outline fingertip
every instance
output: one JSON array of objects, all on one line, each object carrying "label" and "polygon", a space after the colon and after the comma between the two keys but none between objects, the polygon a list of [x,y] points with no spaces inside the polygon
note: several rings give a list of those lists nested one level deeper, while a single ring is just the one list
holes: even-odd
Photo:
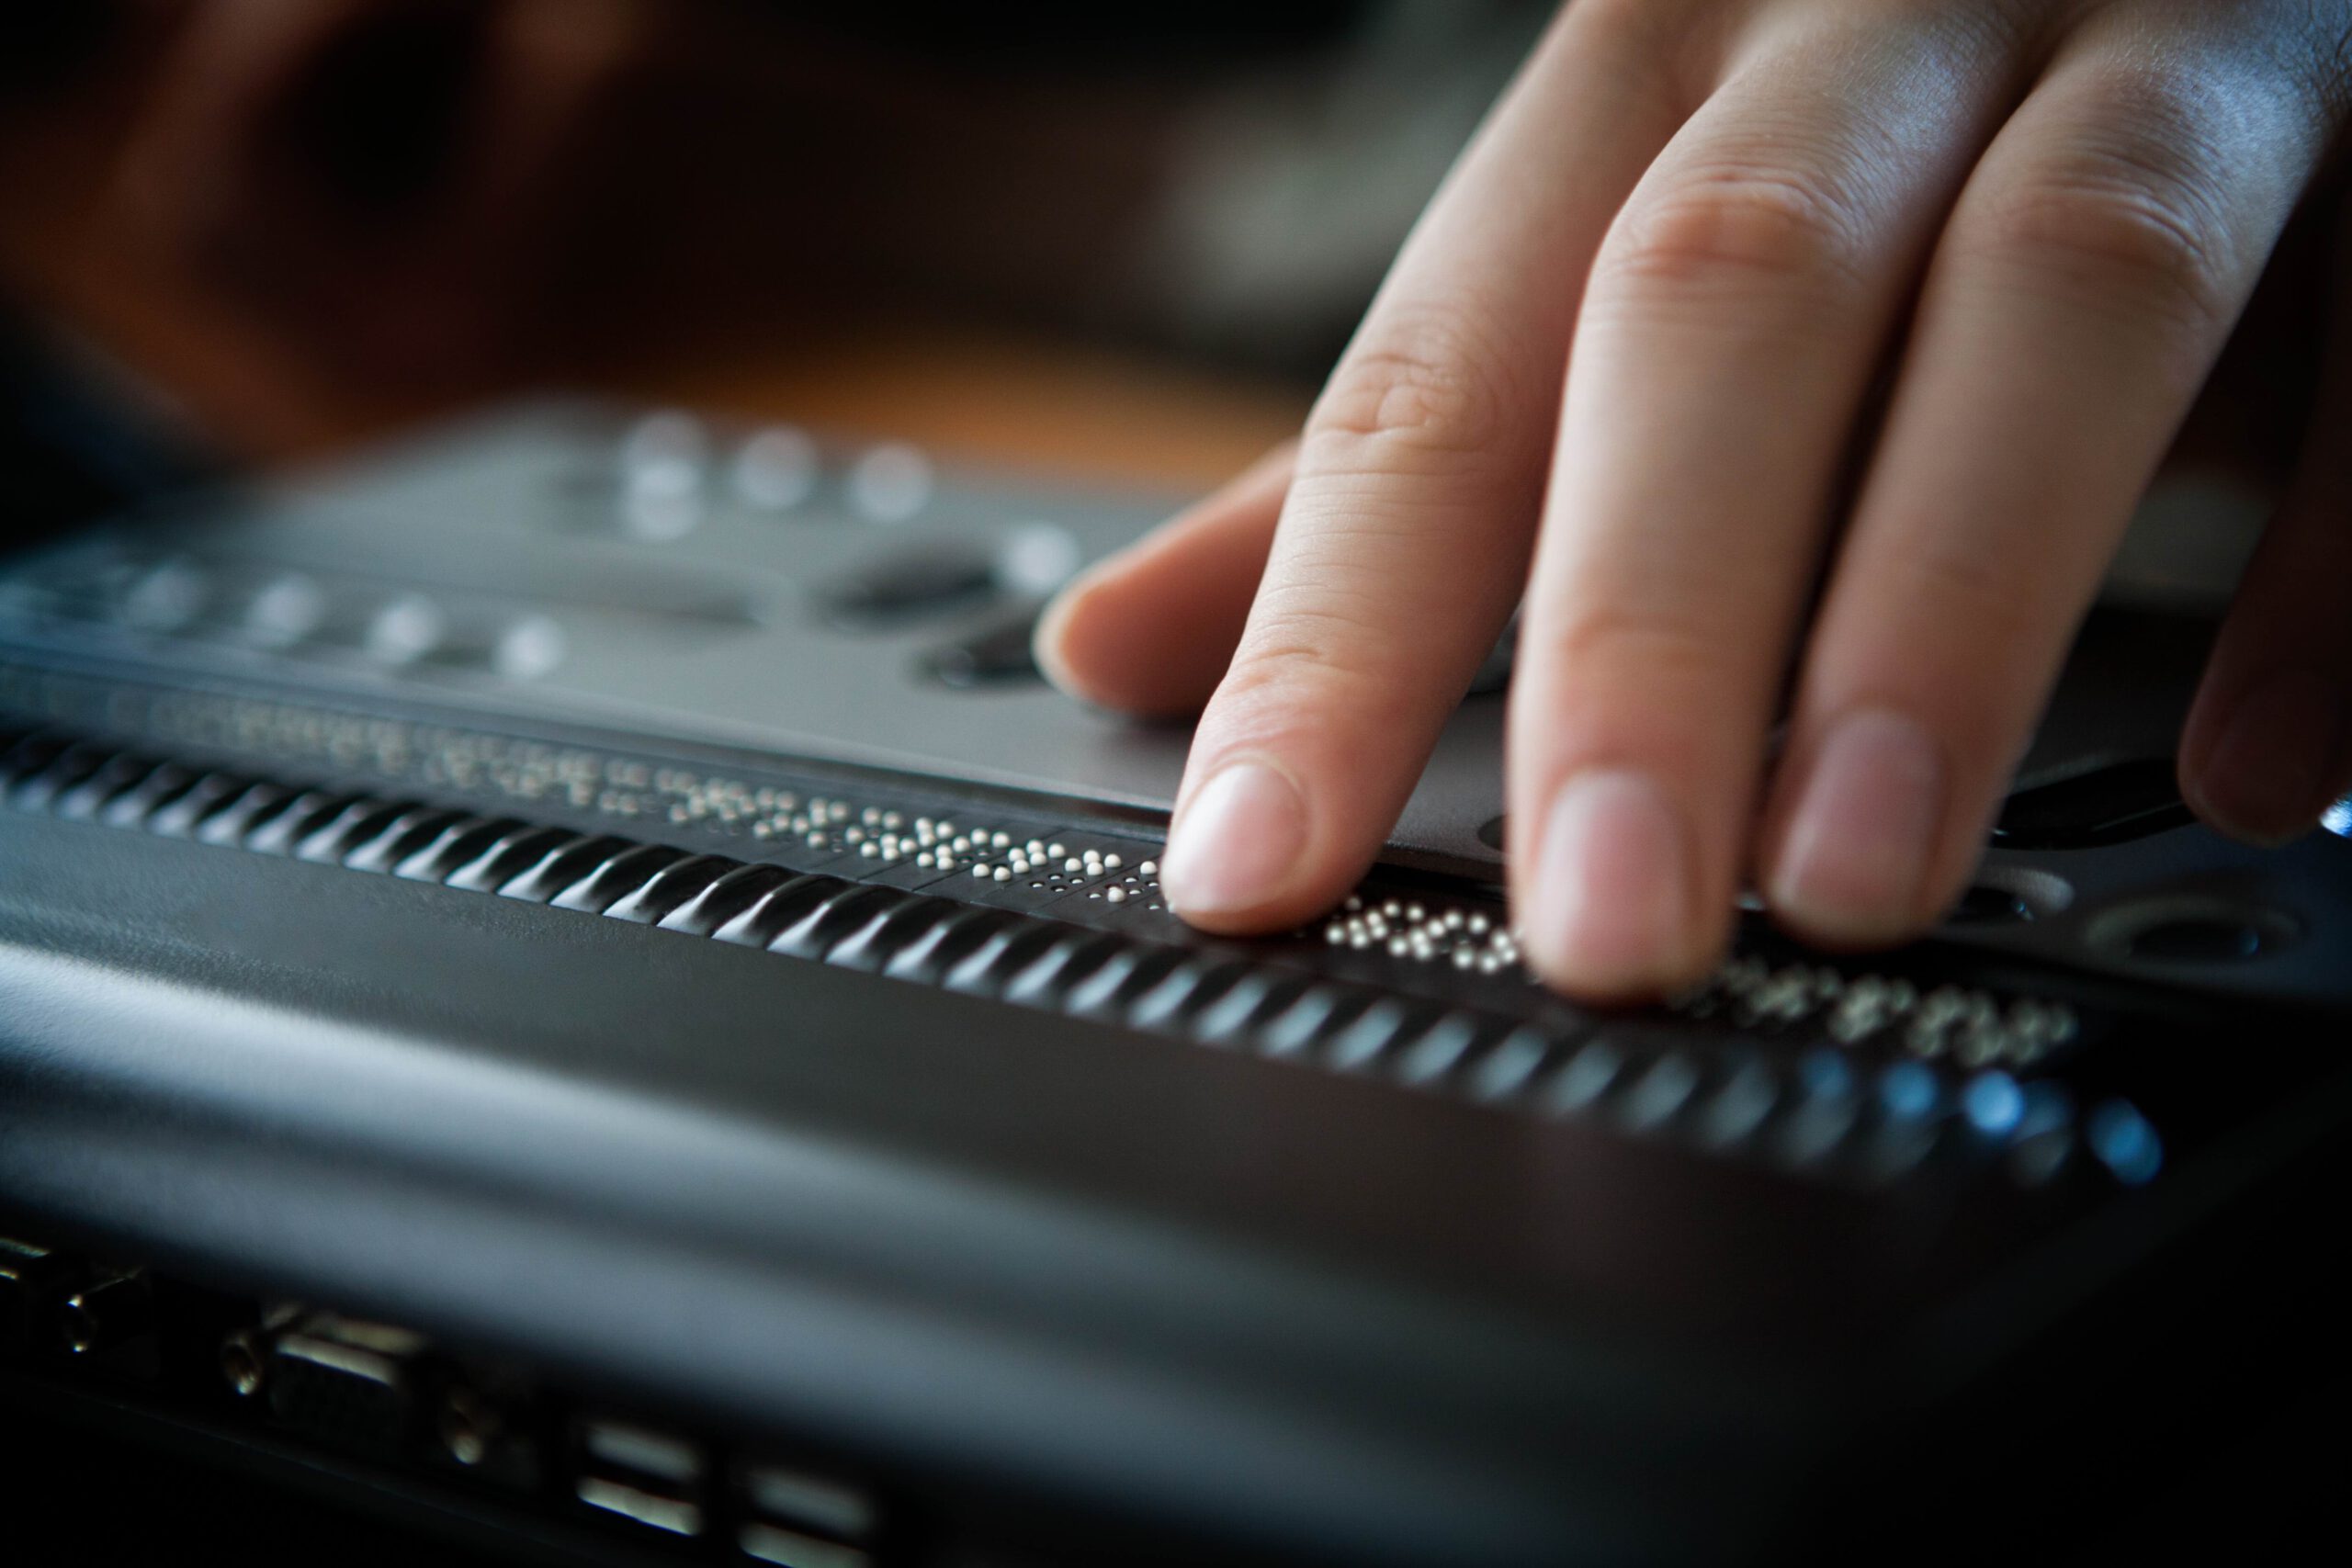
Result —
[{"label": "fingertip", "polygon": [[1171,909],[1191,925],[1219,934],[1257,934],[1295,926],[1321,913],[1344,895],[1315,853],[1318,836],[1308,793],[1288,768],[1270,757],[1244,756],[1227,760],[1182,803],[1161,861],[1160,882]]},{"label": "fingertip", "polygon": [[2184,745],[2179,779],[2185,799],[2200,819],[2229,837],[2259,848],[2277,848],[2292,841],[2313,826],[2329,803],[2344,753],[2347,725],[2352,725],[2352,698],[2312,670],[2285,669],[2261,674],[2228,704],[2193,717],[2189,741]]},{"label": "fingertip", "polygon": [[1033,651],[1042,671],[1055,686],[1079,701],[1138,718],[1170,718],[1196,713],[1214,690],[1230,651],[1229,638],[1221,651],[1202,638],[1187,636],[1153,584],[1149,563],[1124,552],[1102,561],[1066,586],[1042,611],[1033,638]]},{"label": "fingertip", "polygon": [[1931,922],[1937,891],[1935,870],[1951,811],[1951,768],[1941,744],[1924,723],[1896,709],[1868,705],[1840,715],[1793,748],[1769,815],[1774,825],[1765,856],[1765,897],[1779,925],[1810,944],[1838,950],[1863,950],[1894,945],[1917,935]]},{"label": "fingertip", "polygon": [[1110,705],[1090,682],[1085,637],[1086,602],[1097,570],[1091,568],[1065,584],[1041,609],[1032,635],[1032,653],[1039,668],[1050,683],[1076,700],[1100,705]]},{"label": "fingertip", "polygon": [[1671,795],[1646,772],[1597,766],[1576,773],[1557,788],[1520,879],[1524,926],[1522,950],[1531,967],[1551,987],[1582,1000],[1611,1004],[1657,999],[1703,977],[1716,963],[1727,938],[1728,908],[1712,912],[1691,886],[1695,859],[1690,833]]}]

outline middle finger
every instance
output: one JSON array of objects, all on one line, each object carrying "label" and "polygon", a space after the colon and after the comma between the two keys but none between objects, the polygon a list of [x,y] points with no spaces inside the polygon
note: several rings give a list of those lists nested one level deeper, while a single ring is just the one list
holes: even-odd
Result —
[{"label": "middle finger", "polygon": [[1576,333],[1545,520],[1527,603],[1510,726],[1510,799],[1519,824],[1511,875],[1532,964],[1555,984],[1589,996],[1638,996],[1697,978],[1721,949],[1754,799],[1764,731],[1854,423],[1945,211],[2020,85],[2022,41],[2003,21],[2014,8],[1957,5],[1921,10],[1903,28],[1781,11],[1731,57],[1722,85],[1658,159],[1619,217],[1597,261]]}]

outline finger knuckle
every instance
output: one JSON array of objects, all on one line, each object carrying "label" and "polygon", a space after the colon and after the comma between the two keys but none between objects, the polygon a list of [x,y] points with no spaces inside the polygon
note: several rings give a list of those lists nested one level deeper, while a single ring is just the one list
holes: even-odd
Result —
[{"label": "finger knuckle", "polygon": [[1862,229],[1853,199],[1827,177],[1780,167],[1732,163],[1681,176],[1659,192],[1626,207],[1596,266],[1597,282],[1641,293],[1680,293],[1755,288],[1845,291],[1862,280]]},{"label": "finger knuckle", "polygon": [[1702,689],[1736,665],[1736,652],[1723,626],[1693,610],[1599,604],[1577,610],[1546,627],[1530,652],[1548,668],[1576,680],[1607,683],[1631,680],[1631,689],[1693,691]]},{"label": "finger knuckle", "polygon": [[1347,445],[1343,466],[1413,466],[1435,458],[1482,458],[1509,447],[1528,400],[1509,369],[1509,355],[1491,332],[1478,326],[1473,304],[1394,310],[1355,346],[1334,374],[1308,423],[1308,446]]},{"label": "finger knuckle", "polygon": [[1228,716],[1279,714],[1287,719],[1343,712],[1378,722],[1402,722],[1411,683],[1398,667],[1396,633],[1368,603],[1354,603],[1323,592],[1309,602],[1263,601],[1220,690],[1218,701]]},{"label": "finger knuckle", "polygon": [[2235,270],[2227,201],[2189,114],[2177,103],[2143,98],[2131,112],[2109,116],[2046,155],[1997,201],[1984,243],[2047,287],[2204,335],[2225,326],[2234,314]]}]

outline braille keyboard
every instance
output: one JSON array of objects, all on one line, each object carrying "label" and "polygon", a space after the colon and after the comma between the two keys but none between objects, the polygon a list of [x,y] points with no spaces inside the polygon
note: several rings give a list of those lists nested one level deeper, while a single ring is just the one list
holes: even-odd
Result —
[{"label": "braille keyboard", "polygon": [[[235,1137],[187,1143],[186,1179],[276,1213],[283,1185],[239,1186],[231,1154],[284,1120],[337,1125],[389,1187],[542,1195],[612,1271],[649,1242],[625,1210],[708,1263],[667,1262],[759,1322],[785,1298],[728,1295],[735,1258],[804,1282],[838,1268],[922,1312],[1022,1322],[1075,1358],[1264,1385],[1271,1424],[1231,1452],[1282,1472],[1294,1525],[1237,1524],[1240,1538],[1356,1541],[1392,1503],[1401,1555],[1519,1559],[1581,1517],[1555,1495],[1595,1404],[1667,1421],[1644,1395],[1590,1388],[1589,1354],[1760,1359],[1716,1393],[1808,1368],[1807,1432],[1851,1443],[1857,1367],[1894,1357],[1887,1397],[1941,1411],[1929,1342],[2005,1366],[2047,1338],[1994,1300],[2006,1289],[2057,1311],[2052,1258],[2098,1235],[2185,1239],[2271,1165],[2245,1153],[2259,1127],[2301,1148],[2333,1122],[2352,997],[2352,846],[2334,832],[2264,855],[2188,825],[2161,766],[2190,666],[2177,628],[2098,617],[1967,900],[1931,941],[1869,958],[1807,953],[1750,917],[1722,969],[1666,1006],[1605,1014],[1553,997],[1521,964],[1500,890],[1499,666],[1458,713],[1379,867],[1341,909],[1286,936],[1239,942],[1187,930],[1159,899],[1157,854],[1185,737],[1084,711],[1045,688],[1026,653],[1029,619],[1059,581],[1162,515],[1167,503],[950,471],[913,449],[564,405],[519,411],[344,468],[81,534],[0,572],[0,1077],[25,1119],[0,1163],[0,1208],[182,1248],[232,1276],[375,1313],[388,1264],[282,1219],[263,1237],[165,1219],[130,1173],[153,1154],[87,1132],[71,1072],[156,1085],[141,1117],[228,1117]],[[873,1463],[909,1464],[922,1428],[863,1430],[800,1357],[745,1379],[741,1352],[662,1351],[658,1374],[612,1352],[623,1294],[524,1308],[492,1258],[386,1241],[422,1325],[591,1365],[702,1418],[840,1439]],[[1078,1371],[1043,1406],[1136,1468],[1083,1480],[1042,1428],[1010,1463],[1046,1491],[1230,1526],[1202,1450],[1105,1423]],[[805,1145],[946,1172],[898,1233],[761,1163]],[[981,1258],[903,1243],[980,1190],[1127,1216],[1082,1247],[1057,1208]],[[1376,1383],[1363,1440],[1462,1466],[1368,1499],[1363,1457],[1277,1438]],[[97,966],[195,1032],[205,1052],[153,1055],[74,977]],[[1678,1532],[1692,1474],[1662,1460],[1655,1487],[1609,1503],[1637,1531]],[[575,1121],[513,1142],[458,1130],[506,1083],[558,1088],[503,1113]],[[356,1236],[396,1232],[381,1203],[315,1181],[299,1201]],[[938,1397],[978,1422],[939,1463],[971,1462],[1011,1406],[976,1388]],[[1256,1260],[1312,1276],[1344,1309],[1241,1289]],[[273,1055],[278,1018],[316,1018],[341,1047]],[[1507,1315],[1408,1327],[1435,1292]],[[905,1340],[841,1362],[865,1393]],[[740,1122],[762,1130],[738,1167],[706,1168]],[[648,1120],[565,1098],[621,1084]],[[406,1104],[413,1070],[450,1087],[433,1115]],[[425,1055],[372,1055],[370,1028]]]}]

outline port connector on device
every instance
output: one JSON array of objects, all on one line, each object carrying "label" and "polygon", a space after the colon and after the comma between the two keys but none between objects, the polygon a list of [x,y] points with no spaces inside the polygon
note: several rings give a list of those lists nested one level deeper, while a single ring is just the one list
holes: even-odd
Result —
[{"label": "port connector on device", "polygon": [[[263,1368],[269,1410],[282,1424],[335,1446],[388,1455],[402,1451],[416,1429],[419,1408],[417,1365],[427,1349],[424,1337],[408,1330],[315,1311],[300,1315],[271,1336],[256,1364]],[[241,1357],[231,1355],[222,1369],[234,1381],[245,1365]]]},{"label": "port connector on device", "polygon": [[865,1548],[876,1529],[876,1511],[871,1494],[834,1478],[775,1462],[746,1461],[737,1471],[738,1502],[742,1517],[737,1542],[746,1556],[784,1568],[869,1568],[873,1558]]},{"label": "port connector on device", "polygon": [[60,1307],[57,1323],[63,1348],[77,1357],[93,1357],[125,1348],[156,1330],[157,1317],[153,1288],[142,1270],[109,1270],[96,1276],[65,1299]]},{"label": "port connector on device", "polygon": [[435,1435],[443,1461],[486,1482],[519,1492],[537,1492],[544,1471],[546,1417],[542,1403],[525,1379],[494,1368],[470,1367],[449,1374],[440,1388],[434,1416]]},{"label": "port connector on device", "polygon": [[782,1568],[869,1568],[899,1545],[884,1542],[874,1493],[822,1465],[804,1469],[784,1437],[649,1424],[581,1405],[576,1392],[506,1359],[443,1346],[416,1331],[280,1299],[275,1303],[136,1263],[125,1265],[34,1242],[0,1237],[0,1360],[9,1385],[103,1388],[104,1397],[213,1431],[266,1424],[312,1452],[310,1463],[399,1475],[428,1493],[436,1485],[473,1514],[511,1517],[533,1531],[568,1517],[570,1529],[589,1530],[589,1518],[609,1519],[616,1550],[622,1531],[667,1558],[764,1562]]},{"label": "port connector on device", "polygon": [[583,1419],[574,1430],[581,1463],[574,1488],[578,1500],[594,1509],[673,1535],[696,1538],[704,1532],[707,1516],[706,1496],[707,1467],[701,1450],[688,1440],[629,1423],[605,1419]]},{"label": "port connector on device", "polygon": [[0,1360],[17,1360],[51,1345],[50,1328],[61,1303],[81,1286],[85,1272],[81,1263],[71,1256],[23,1241],[0,1236]]}]

